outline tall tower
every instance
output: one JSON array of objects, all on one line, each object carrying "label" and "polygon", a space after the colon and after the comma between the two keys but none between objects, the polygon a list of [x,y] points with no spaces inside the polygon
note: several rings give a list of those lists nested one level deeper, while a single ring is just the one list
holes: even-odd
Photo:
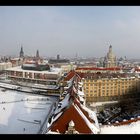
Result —
[{"label": "tall tower", "polygon": [[57,58],[58,61],[60,59],[60,55],[58,53]]},{"label": "tall tower", "polygon": [[22,59],[24,56],[23,47],[21,45],[20,55],[19,55]]},{"label": "tall tower", "polygon": [[106,56],[105,57],[104,62],[104,66],[107,67],[115,67],[116,65],[116,57],[113,53],[112,51],[112,47],[110,44],[109,49],[109,50]]},{"label": "tall tower", "polygon": [[37,50],[36,54],[36,58],[39,58],[39,50]]}]

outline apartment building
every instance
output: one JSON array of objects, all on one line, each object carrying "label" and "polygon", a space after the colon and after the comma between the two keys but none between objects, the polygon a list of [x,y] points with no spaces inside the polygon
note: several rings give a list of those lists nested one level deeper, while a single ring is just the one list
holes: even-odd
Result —
[{"label": "apartment building", "polygon": [[121,74],[97,74],[89,73],[91,74],[86,73],[83,75],[82,82],[83,80],[84,92],[86,97],[86,101],[89,102],[96,101],[100,101],[115,100],[119,98],[123,98],[129,96],[134,96],[134,95],[139,93],[140,89],[139,83],[140,85],[140,79],[137,77],[131,75]]}]

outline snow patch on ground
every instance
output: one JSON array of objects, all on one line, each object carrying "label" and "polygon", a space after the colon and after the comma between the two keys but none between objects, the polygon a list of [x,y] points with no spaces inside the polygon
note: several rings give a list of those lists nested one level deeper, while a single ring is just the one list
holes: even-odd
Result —
[{"label": "snow patch on ground", "polygon": [[90,104],[90,106],[94,107],[99,106],[103,106],[101,105],[107,104],[118,103],[118,101],[109,101],[107,102],[95,102]]},{"label": "snow patch on ground", "polygon": [[132,123],[127,125],[117,126],[101,126],[101,133],[99,134],[140,134],[140,121],[136,121],[138,122],[134,122]]},{"label": "snow patch on ground", "polygon": [[0,87],[0,134],[34,134],[38,133],[40,129],[43,124],[45,119],[47,116],[49,112],[51,107],[57,99],[52,97],[45,96],[39,95],[34,95],[25,93],[21,93],[16,91],[12,91],[8,90],[4,92],[3,92]]}]

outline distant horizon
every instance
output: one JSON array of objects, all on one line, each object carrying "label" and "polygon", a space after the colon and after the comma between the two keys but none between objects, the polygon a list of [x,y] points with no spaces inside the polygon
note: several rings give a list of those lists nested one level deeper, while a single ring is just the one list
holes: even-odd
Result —
[{"label": "distant horizon", "polygon": [[[61,56],[61,54],[56,54],[55,56],[45,56],[44,54],[44,56],[40,54],[40,57],[47,58],[51,58],[56,59],[57,57],[57,55],[60,55],[60,60],[62,57],[62,59],[66,58],[67,59],[75,59],[76,57],[74,57],[68,56],[70,57],[65,56]],[[78,59],[98,59],[106,57],[105,56],[97,57],[91,56],[85,57],[81,56],[77,56],[77,58]],[[0,53],[0,57],[11,57],[15,58],[13,57],[18,58],[19,56],[19,54],[15,55],[1,55]],[[137,57],[130,58],[126,56],[127,60],[140,60],[140,56],[139,58]],[[26,56],[31,56],[33,57],[37,54],[32,55],[26,54],[23,55]],[[118,59],[122,57],[124,60],[125,56],[117,57],[116,55],[117,60]]]},{"label": "distant horizon", "polygon": [[109,45],[112,45],[114,55],[118,58],[126,56],[128,58],[134,58],[139,59],[140,45],[139,47],[140,41],[139,37],[140,35],[140,7],[136,6],[0,6],[0,43],[1,55],[9,55],[18,56],[20,50],[21,44],[24,49],[24,53],[28,55],[35,55],[38,48],[41,56],[54,57],[59,53],[62,58],[64,57],[73,58],[77,55],[84,58],[97,58],[104,57],[108,51]]}]

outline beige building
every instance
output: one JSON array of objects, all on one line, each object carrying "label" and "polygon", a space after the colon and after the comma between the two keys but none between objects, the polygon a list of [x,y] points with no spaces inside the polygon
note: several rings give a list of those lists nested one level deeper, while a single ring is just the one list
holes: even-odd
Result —
[{"label": "beige building", "polygon": [[11,58],[10,61],[12,63],[12,67],[16,67],[22,65],[23,61],[23,58]]},{"label": "beige building", "polygon": [[126,77],[123,75],[110,75],[110,77],[109,77],[106,75],[85,74],[83,80],[82,78],[84,88],[84,92],[86,96],[86,101],[89,102],[96,101],[100,101],[115,100],[119,98],[119,99],[124,98],[130,95],[131,96],[135,95],[135,94],[139,93],[140,89],[139,83],[140,85],[140,80],[138,77],[134,77],[130,76]]},{"label": "beige building", "polygon": [[2,62],[4,63],[0,63],[0,71],[2,71],[8,68],[11,68],[12,67],[12,63],[10,62]]},{"label": "beige building", "polygon": [[109,50],[106,56],[105,55],[104,63],[104,67],[110,68],[108,67],[113,67],[117,66],[116,60],[116,56],[115,56],[112,51],[112,47],[110,44],[109,49]]},{"label": "beige building", "polygon": [[61,68],[63,73],[67,73],[72,70],[75,70],[77,66],[72,64],[64,64],[66,65],[61,65]]}]

